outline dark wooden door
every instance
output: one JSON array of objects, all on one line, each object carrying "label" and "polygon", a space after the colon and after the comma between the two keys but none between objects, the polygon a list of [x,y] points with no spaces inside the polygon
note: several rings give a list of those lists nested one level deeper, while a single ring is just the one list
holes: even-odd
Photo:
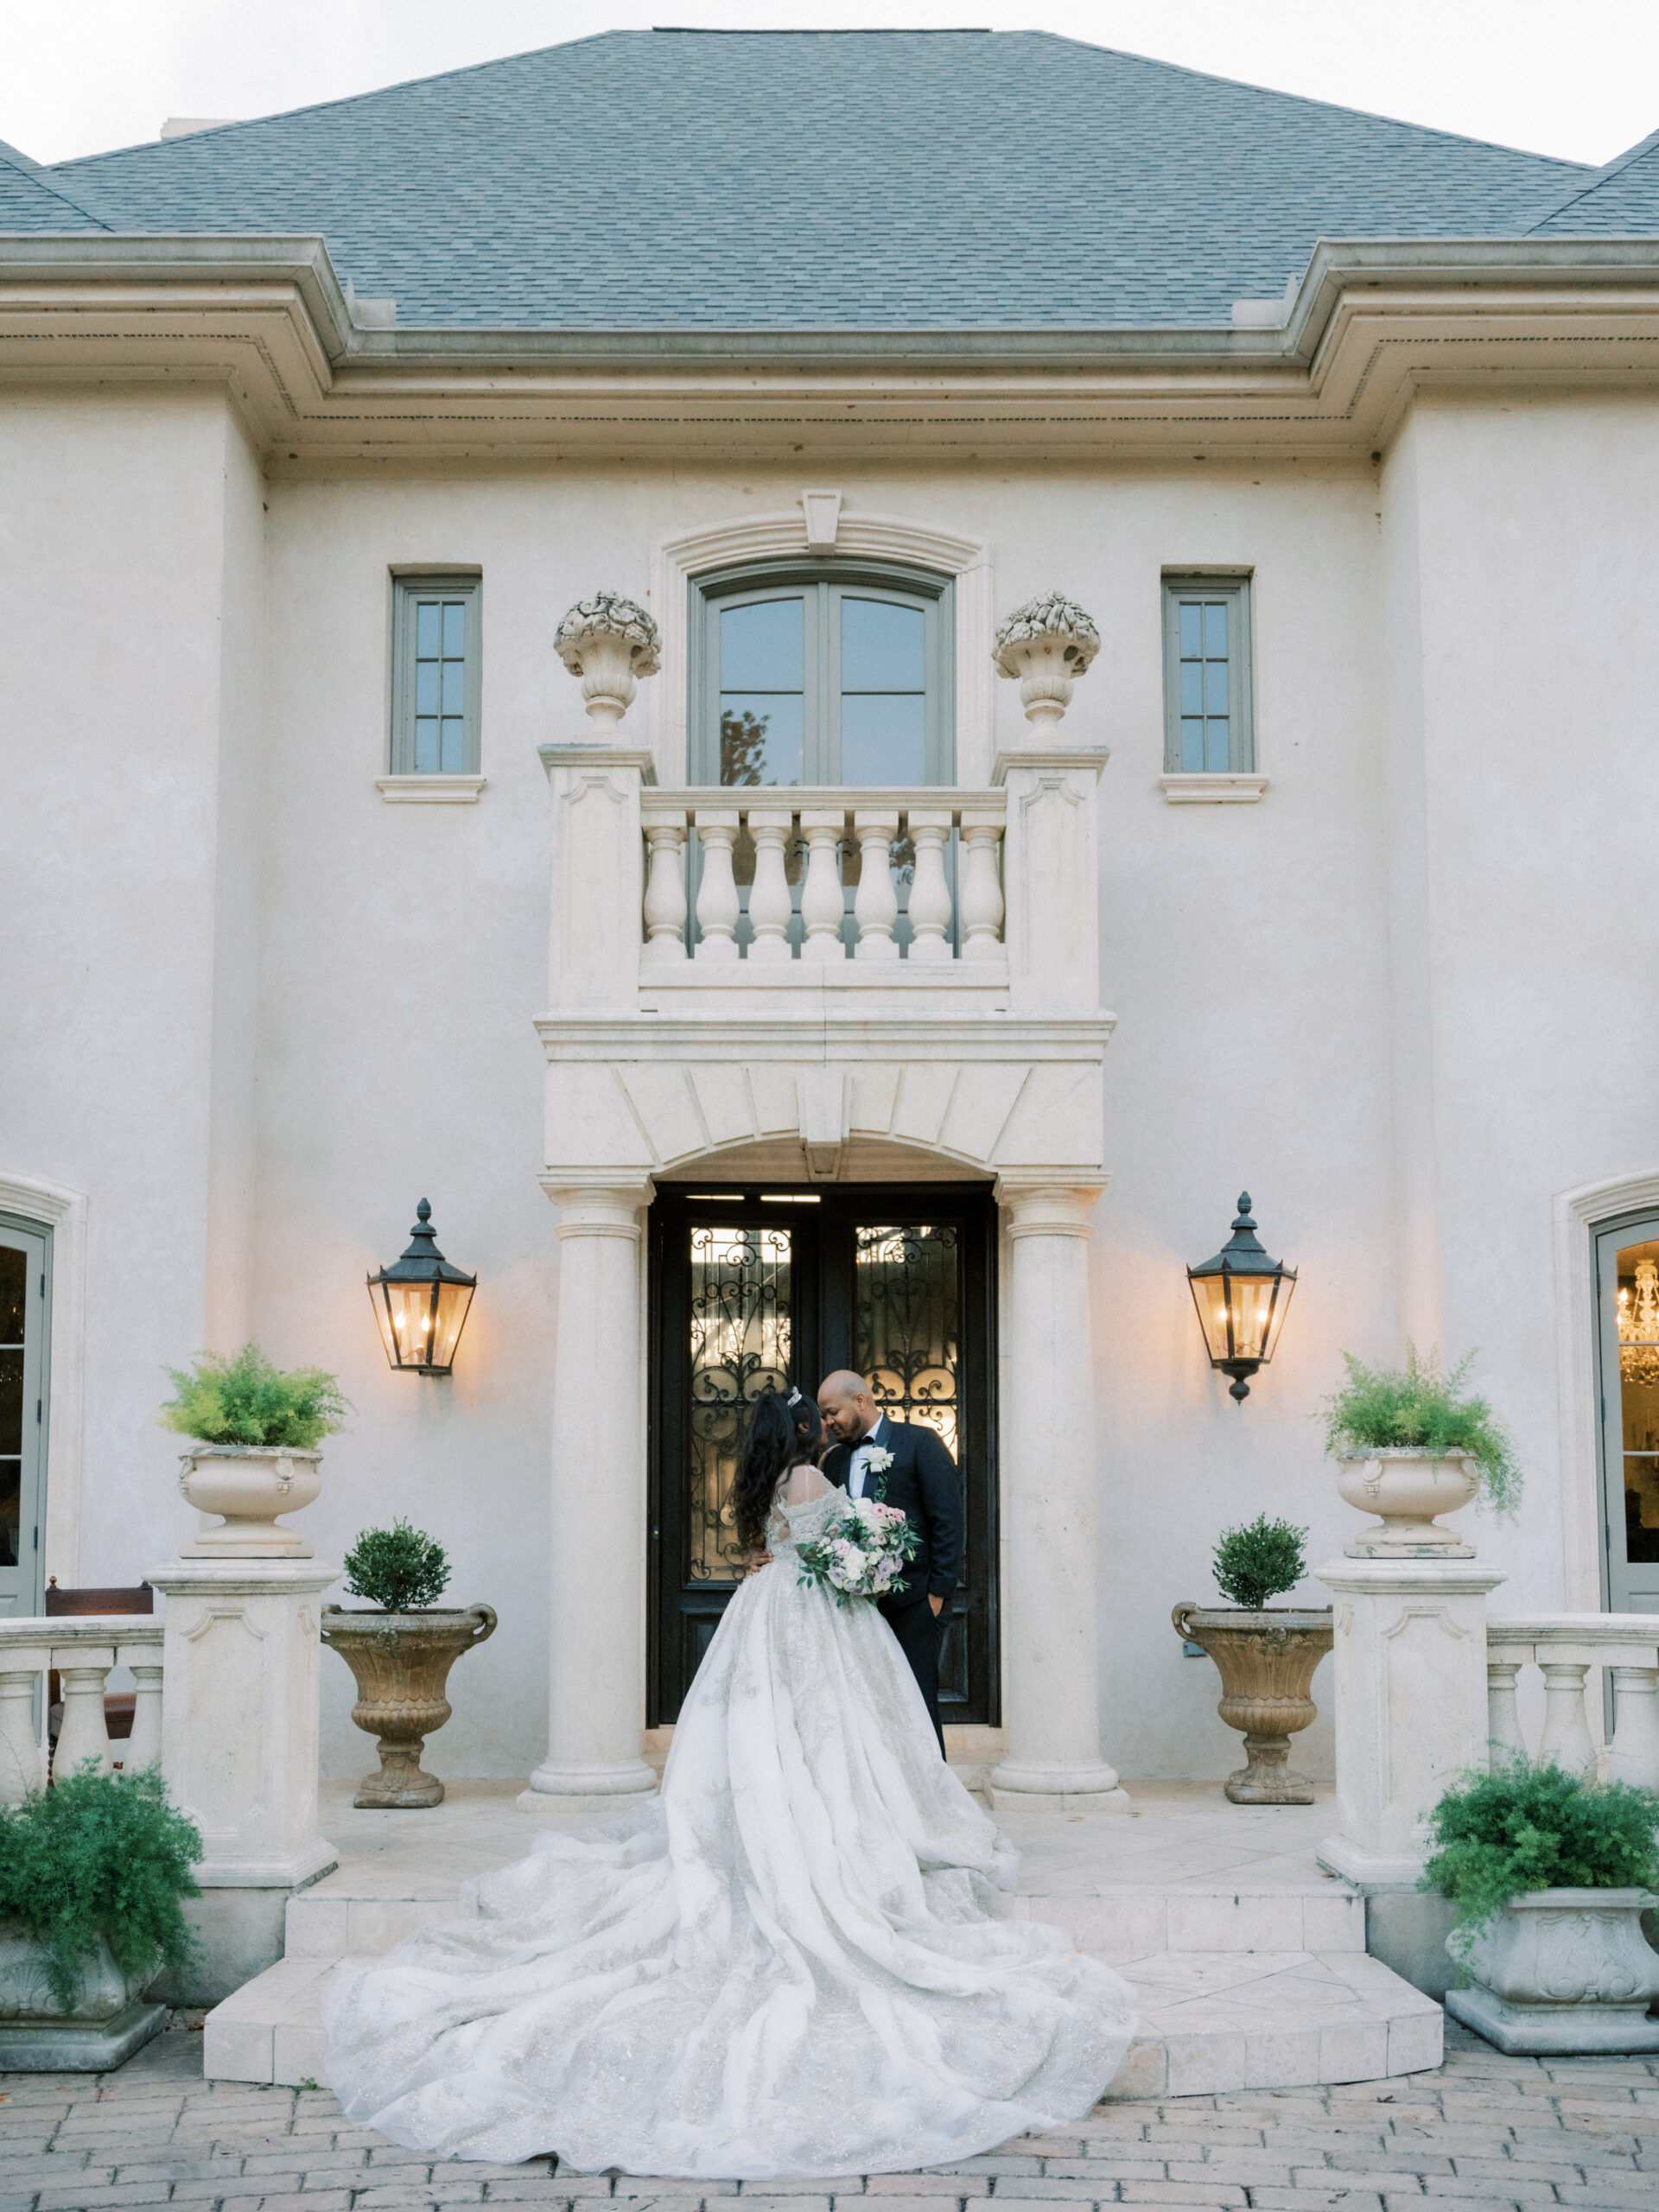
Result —
[{"label": "dark wooden door", "polygon": [[728,1502],[748,1408],[769,1389],[814,1390],[823,1374],[843,1365],[864,1372],[891,1416],[934,1426],[953,1452],[963,1484],[968,1532],[964,1579],[949,1605],[941,1662],[941,1705],[945,1722],[997,1722],[995,1206],[985,1185],[731,1186],[659,1193],[651,1214],[651,1726],[671,1722],[739,1577]]}]

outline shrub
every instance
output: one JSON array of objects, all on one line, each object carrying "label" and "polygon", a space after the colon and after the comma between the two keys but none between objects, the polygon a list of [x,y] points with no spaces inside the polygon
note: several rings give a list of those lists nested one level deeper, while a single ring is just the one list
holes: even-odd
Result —
[{"label": "shrub", "polygon": [[1434,1848],[1418,1887],[1440,1890],[1456,1907],[1452,1942],[1454,1955],[1465,1963],[1473,1940],[1518,1893],[1554,1888],[1653,1887],[1659,1885],[1655,1827],[1659,1827],[1659,1795],[1625,1783],[1594,1783],[1550,1764],[1535,1764],[1522,1757],[1495,1772],[1474,1771],[1445,1791],[1430,1815]]},{"label": "shrub", "polygon": [[128,1776],[103,1775],[91,1759],[48,1790],[31,1792],[17,1808],[0,1808],[0,1922],[16,1922],[46,1947],[46,1974],[54,1999],[67,2014],[78,2000],[86,1967],[103,1937],[123,1973],[143,1973],[159,1951],[162,1962],[177,1971],[188,1967],[197,1955],[197,1939],[183,1918],[180,1900],[200,1894],[189,1869],[202,1855],[202,1840],[194,1823],[168,1804],[158,1770],[153,1768]]},{"label": "shrub", "polygon": [[188,1370],[168,1370],[176,1395],[160,1412],[161,1425],[203,1443],[307,1450],[340,1427],[350,1408],[332,1376],[316,1368],[280,1372],[255,1344],[248,1344],[232,1359],[204,1352]]},{"label": "shrub", "polygon": [[1522,1480],[1510,1440],[1484,1397],[1459,1395],[1475,1354],[1467,1354],[1448,1375],[1443,1375],[1438,1351],[1426,1360],[1408,1344],[1406,1368],[1395,1370],[1369,1368],[1351,1355],[1344,1354],[1349,1378],[1346,1387],[1325,1402],[1326,1450],[1335,1455],[1395,1447],[1421,1447],[1438,1456],[1452,1450],[1466,1452],[1476,1461],[1484,1499],[1498,1512],[1513,1512],[1521,1497]]},{"label": "shrub", "polygon": [[1224,1596],[1245,1611],[1262,1611],[1272,1598],[1290,1590],[1304,1576],[1306,1530],[1283,1521],[1269,1521],[1262,1515],[1252,1523],[1224,1531],[1213,1554],[1214,1577]]},{"label": "shrub", "polygon": [[431,1608],[448,1586],[451,1573],[445,1551],[432,1539],[400,1517],[390,1529],[361,1531],[344,1562],[348,1576],[346,1590],[391,1613]]}]

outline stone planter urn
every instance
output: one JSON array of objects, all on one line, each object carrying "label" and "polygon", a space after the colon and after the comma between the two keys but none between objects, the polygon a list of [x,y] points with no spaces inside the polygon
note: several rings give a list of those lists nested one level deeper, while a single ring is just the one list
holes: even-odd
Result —
[{"label": "stone planter urn", "polygon": [[142,2002],[141,1993],[159,1970],[160,1956],[141,1973],[124,1975],[101,1937],[94,1957],[84,1963],[79,1994],[72,2013],[60,2011],[46,1974],[46,1947],[17,1923],[0,1923],[0,2072],[102,2071],[118,2067],[166,2025],[167,2006]]},{"label": "stone planter urn", "polygon": [[340,1654],[353,1671],[359,1694],[352,1715],[357,1726],[378,1738],[379,1770],[365,1777],[353,1802],[357,1808],[416,1809],[437,1806],[445,1797],[443,1783],[423,1770],[419,1760],[426,1738],[446,1723],[453,1710],[444,1694],[449,1669],[459,1656],[486,1640],[497,1626],[497,1614],[487,1604],[395,1614],[379,1611],[350,1611],[331,1604],[321,1610],[321,1639]]},{"label": "stone planter urn", "polygon": [[1021,702],[1034,735],[1026,741],[1040,743],[1060,721],[1071,700],[1075,681],[1086,672],[1102,645],[1098,629],[1084,610],[1057,592],[1033,598],[1015,610],[997,630],[993,643],[994,664],[1001,676],[1020,681]]},{"label": "stone planter urn", "polygon": [[637,692],[637,678],[657,673],[660,666],[660,639],[657,625],[648,611],[618,593],[604,590],[569,609],[556,632],[555,647],[569,673],[581,678],[586,712],[606,738],[620,724]]},{"label": "stone planter urn", "polygon": [[1446,2010],[1507,2055],[1631,2054],[1659,2050],[1659,2018],[1648,2018],[1649,2005],[1659,1993],[1659,1958],[1643,1934],[1640,1915],[1659,1901],[1644,1889],[1556,1888],[1517,1895],[1460,1957],[1448,1939],[1448,1953],[1473,1979],[1473,1986],[1447,1991]]},{"label": "stone planter urn", "polygon": [[1224,1783],[1226,1797],[1239,1804],[1312,1804],[1314,1786],[1288,1765],[1289,1737],[1310,1726],[1318,1712],[1309,1688],[1319,1661],[1332,1649],[1332,1611],[1205,1609],[1187,1602],[1173,1608],[1172,1623],[1183,1639],[1200,1645],[1215,1661],[1222,1677],[1223,1694],[1217,1709],[1226,1725],[1244,1732],[1248,1764]]},{"label": "stone planter urn", "polygon": [[1454,1451],[1437,1459],[1421,1447],[1394,1447],[1340,1456],[1338,1491],[1344,1501],[1357,1509],[1381,1516],[1344,1548],[1346,1557],[1472,1559],[1475,1551],[1453,1531],[1435,1526],[1437,1516],[1464,1508],[1474,1499],[1478,1488],[1478,1463],[1469,1454]]},{"label": "stone planter urn", "polygon": [[313,1503],[321,1491],[321,1453],[315,1450],[197,1444],[181,1456],[180,1492],[198,1510],[223,1515],[223,1522],[181,1548],[182,1558],[312,1557],[313,1547],[296,1532],[279,1524],[276,1516]]}]

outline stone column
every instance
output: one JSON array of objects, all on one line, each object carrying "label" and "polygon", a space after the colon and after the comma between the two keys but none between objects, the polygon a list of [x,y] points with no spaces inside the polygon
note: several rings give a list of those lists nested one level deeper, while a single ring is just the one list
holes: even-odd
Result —
[{"label": "stone column", "polygon": [[1340,1558],[1314,1571],[1333,1594],[1338,1834],[1319,1846],[1319,1862],[1336,1875],[1366,1885],[1414,1885],[1424,1868],[1427,1816],[1446,1786],[1460,1771],[1485,1764],[1489,1750],[1486,1598],[1506,1577],[1473,1559]]},{"label": "stone column", "polygon": [[1063,1171],[1005,1172],[996,1185],[1013,1246],[1006,1301],[1009,1332],[1001,1473],[1003,1702],[1009,1751],[990,1777],[995,1806],[1066,1808],[1128,1805],[1115,1770],[1101,1758],[1097,1632],[1096,1460],[1087,1257],[1088,1216],[1104,1179]]},{"label": "stone column", "polygon": [[308,1883],[336,1864],[336,1852],[318,1830],[321,1639],[318,1595],[339,1578],[340,1569],[313,1559],[216,1557],[173,1560],[149,1571],[146,1580],[166,1596],[162,1748],[163,1773],[174,1801],[200,1827],[206,1853],[195,1877],[204,1890],[289,1891]]},{"label": "stone column", "polygon": [[552,1529],[549,1751],[518,1802],[528,1811],[555,1814],[654,1789],[657,1776],[639,1754],[645,1714],[646,1485],[641,1322],[645,1211],[652,1185],[639,1171],[549,1171],[542,1180],[559,1210],[560,1272],[553,1404]]}]

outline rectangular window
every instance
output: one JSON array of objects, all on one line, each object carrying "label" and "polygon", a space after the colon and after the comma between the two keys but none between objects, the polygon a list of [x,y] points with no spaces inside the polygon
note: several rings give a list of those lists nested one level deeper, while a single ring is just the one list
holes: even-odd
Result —
[{"label": "rectangular window", "polygon": [[1255,769],[1249,578],[1165,575],[1163,594],[1166,744],[1166,773],[1249,773]]},{"label": "rectangular window", "polygon": [[476,575],[455,574],[433,576],[397,575],[393,578],[391,773],[477,775],[480,763],[480,580]]}]

